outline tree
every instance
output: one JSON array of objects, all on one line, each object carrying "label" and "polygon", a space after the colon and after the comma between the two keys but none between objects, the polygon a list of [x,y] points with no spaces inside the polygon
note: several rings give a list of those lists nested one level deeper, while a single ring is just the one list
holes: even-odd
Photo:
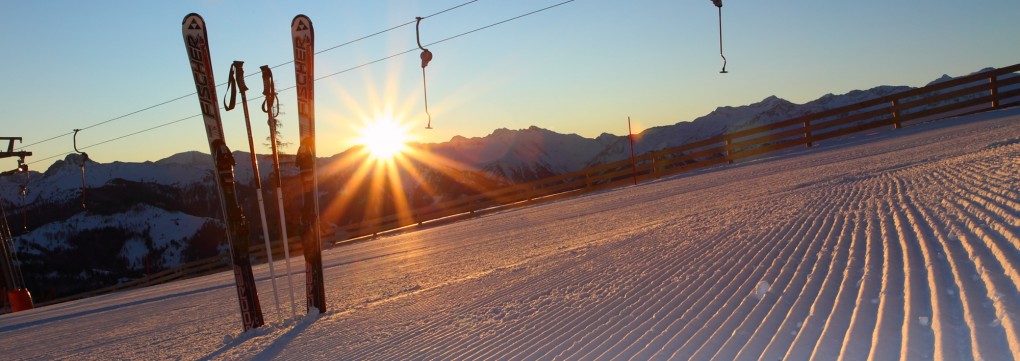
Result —
[{"label": "tree", "polygon": [[[271,129],[275,130],[274,134],[266,137],[263,146],[267,148],[271,148],[271,139],[273,139],[269,137],[276,136],[277,149],[283,149],[293,144],[292,142],[288,142],[283,140],[282,136],[279,130],[282,126],[282,123],[279,118],[279,115],[284,115],[285,113],[278,110],[280,108],[276,108],[276,113],[273,119],[275,122],[275,126]],[[283,104],[277,103],[277,107],[282,107]]]}]

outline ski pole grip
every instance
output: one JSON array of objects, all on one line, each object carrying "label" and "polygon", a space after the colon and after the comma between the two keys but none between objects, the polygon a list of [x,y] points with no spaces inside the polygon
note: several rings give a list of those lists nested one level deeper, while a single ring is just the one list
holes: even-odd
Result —
[{"label": "ski pole grip", "polygon": [[270,115],[269,123],[271,128],[275,130],[275,122],[271,119],[278,115],[279,111],[278,104],[276,104],[276,99],[275,84],[274,82],[271,68],[267,65],[262,65],[260,69],[262,75],[264,88],[263,93],[265,99],[262,105],[262,111]]},{"label": "ski pole grip", "polygon": [[238,61],[236,59],[233,63],[233,67],[235,71],[236,75],[235,74],[237,86],[241,92],[246,92],[248,89],[244,81],[243,61]]},{"label": "ski pole grip", "polygon": [[268,65],[262,65],[260,69],[262,76],[264,86],[264,90],[263,92],[264,96],[269,97],[272,92],[271,86],[272,82],[272,72]]}]

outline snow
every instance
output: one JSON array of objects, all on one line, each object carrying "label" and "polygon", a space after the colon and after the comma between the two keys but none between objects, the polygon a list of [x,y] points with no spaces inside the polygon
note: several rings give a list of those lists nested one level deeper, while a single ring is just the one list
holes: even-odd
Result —
[{"label": "snow", "polygon": [[767,282],[763,280],[759,282],[755,291],[754,297],[760,301],[763,297],[764,298],[767,293],[770,289],[771,285]]},{"label": "snow", "polygon": [[306,316],[274,313],[266,264],[254,267],[268,326],[242,334],[231,274],[222,273],[0,316],[0,355],[28,359],[361,359],[512,360],[557,359],[583,360],[710,359],[1012,359],[1020,355],[1020,195],[1020,109],[1008,109],[895,130],[885,129],[643,184],[489,214],[460,222],[324,250],[328,312]]},{"label": "snow", "polygon": [[[462,168],[477,167],[482,168],[496,166],[509,169],[520,167],[545,166],[558,173],[564,173],[576,171],[582,168],[591,160],[592,156],[602,150],[606,146],[595,139],[585,138],[575,134],[561,134],[534,126],[522,130],[497,129],[489,136],[478,138],[455,137],[448,143],[435,145],[430,149],[437,154],[454,161],[457,166]],[[504,170],[506,174],[512,173]]]},{"label": "snow", "polygon": [[[66,249],[70,247],[66,241],[67,235],[88,230],[107,228],[127,229],[151,240],[151,249],[164,249],[163,262],[169,266],[182,263],[182,253],[186,245],[179,241],[193,237],[209,219],[178,212],[173,212],[146,205],[136,205],[127,211],[110,215],[90,213],[78,213],[65,221],[49,223],[18,238],[18,243],[34,245],[34,247],[22,247],[19,251],[29,253],[39,253],[39,249],[54,250]],[[132,269],[144,270],[144,259],[148,252],[145,239],[136,237],[127,240],[119,253],[128,263]]]},{"label": "snow", "polygon": [[[185,186],[202,182],[204,177],[210,177],[212,165],[207,156],[204,163],[196,162],[185,162],[185,157],[195,157],[195,151],[178,155],[159,162],[128,163],[122,162],[98,163],[95,158],[90,158],[85,168],[85,182],[88,188],[100,187],[115,179],[122,179],[130,181],[164,184],[184,187]],[[24,203],[29,204],[42,200],[55,202],[79,197],[82,184],[81,156],[77,154],[69,154],[62,160],[57,161],[43,173],[39,173],[34,169],[30,172],[32,177],[28,184],[29,190]],[[9,177],[0,177],[0,196],[9,202],[20,199],[17,186],[26,183],[22,175],[13,175]]]}]

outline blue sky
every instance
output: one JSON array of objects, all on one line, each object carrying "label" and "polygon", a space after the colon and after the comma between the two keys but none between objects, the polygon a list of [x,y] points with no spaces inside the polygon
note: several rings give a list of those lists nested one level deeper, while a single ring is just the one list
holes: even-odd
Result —
[{"label": "blue sky", "polygon": [[[719,107],[750,104],[773,95],[801,104],[828,93],[840,93],[882,85],[922,85],[944,74],[962,75],[987,67],[1002,67],[1020,62],[1015,15],[1020,13],[1020,2],[1013,0],[957,1],[884,0],[840,1],[723,1],[724,46],[730,74],[719,74],[717,9],[707,0],[577,0],[564,5],[428,47],[436,56],[427,70],[433,130],[426,130],[418,52],[414,52],[316,81],[316,108],[319,156],[330,156],[354,145],[356,129],[376,117],[388,115],[411,124],[412,137],[419,142],[445,142],[455,135],[484,136],[498,128],[521,129],[532,125],[591,138],[604,132],[625,135],[627,115],[640,128],[690,121]],[[247,73],[258,73],[258,66],[286,64],[292,58],[289,24],[294,15],[307,14],[315,25],[318,51],[464,3],[469,0],[397,1],[220,1],[25,1],[5,3],[0,29],[2,85],[0,95],[5,117],[2,136],[22,136],[38,171],[72,150],[72,137],[65,134],[195,92],[179,26],[188,12],[201,13],[208,25],[216,81],[223,84],[232,60],[245,60]],[[85,150],[99,162],[156,160],[187,150],[209,151],[199,117],[113,141],[108,140],[198,114],[197,99],[192,96],[87,129],[79,133],[79,146],[98,144]],[[481,0],[422,21],[422,41],[426,44],[561,2],[557,0]],[[316,73],[319,78],[416,47],[412,25],[316,55]],[[235,150],[248,150],[243,117],[239,110],[223,113],[229,146]],[[280,92],[285,140],[297,141],[294,90]],[[259,141],[269,133],[258,101],[250,104],[255,135]],[[295,84],[291,64],[274,69],[278,90]],[[249,78],[250,98],[262,95],[258,76]],[[0,169],[14,169],[15,160],[0,160]]]}]

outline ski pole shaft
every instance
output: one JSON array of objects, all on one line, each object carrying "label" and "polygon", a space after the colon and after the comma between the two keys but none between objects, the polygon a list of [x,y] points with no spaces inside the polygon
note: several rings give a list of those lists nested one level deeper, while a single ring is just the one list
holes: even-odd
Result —
[{"label": "ski pole shaft", "polygon": [[277,145],[277,121],[275,117],[278,113],[276,99],[275,84],[271,70],[268,65],[264,65],[260,67],[262,73],[265,101],[262,110],[267,113],[268,120],[267,120],[270,130],[270,139],[273,161],[273,174],[275,178],[277,201],[277,206],[280,220],[281,234],[281,239],[284,251],[286,279],[291,307],[292,317],[297,317],[297,311],[293,283],[291,277],[291,272],[290,257],[285,214],[284,201],[282,191],[282,176],[280,170],[280,166],[279,155]]},{"label": "ski pole shaft", "polygon": [[291,304],[292,316],[296,316],[297,314],[296,302],[293,284],[291,278],[291,272],[289,246],[289,241],[287,235],[287,231],[284,210],[284,202],[281,188],[279,186],[276,188],[278,204],[280,211],[281,235],[282,235],[281,240],[284,245],[285,266],[286,270],[288,287]]}]

